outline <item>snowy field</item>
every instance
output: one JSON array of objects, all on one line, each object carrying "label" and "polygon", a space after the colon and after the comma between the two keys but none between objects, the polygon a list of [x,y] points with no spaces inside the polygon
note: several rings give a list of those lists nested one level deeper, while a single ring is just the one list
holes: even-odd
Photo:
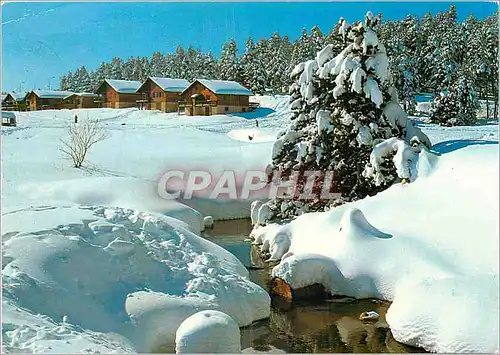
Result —
[{"label": "snowy field", "polygon": [[[199,237],[205,215],[220,219],[249,217],[251,200],[235,201],[208,200],[170,201],[159,197],[156,184],[164,171],[171,169],[202,169],[216,173],[226,168],[239,172],[266,167],[275,135],[289,123],[288,96],[251,98],[261,103],[261,108],[251,113],[202,117],[188,117],[154,111],[99,109],[23,112],[18,114],[18,127],[2,127],[3,350],[10,352],[120,352],[154,351],[160,348],[172,349],[176,331],[182,321],[199,310],[210,309],[228,313],[241,327],[268,316],[270,300],[266,292],[248,280],[248,272],[232,254]],[[436,351],[498,351],[498,342],[494,343],[491,336],[498,333],[498,121],[469,127],[440,127],[430,124],[418,123],[434,144],[432,152],[421,153],[418,180],[408,186],[396,186],[376,196],[325,213],[305,215],[290,224],[256,229],[259,238],[277,250],[276,258],[285,257],[273,272],[296,286],[308,283],[297,270],[319,270],[316,274],[332,291],[362,297],[378,297],[394,301],[387,318],[397,340]],[[81,120],[88,118],[101,120],[110,138],[95,145],[84,168],[74,170],[58,149],[76,112]],[[331,283],[332,277],[345,284]]]}]

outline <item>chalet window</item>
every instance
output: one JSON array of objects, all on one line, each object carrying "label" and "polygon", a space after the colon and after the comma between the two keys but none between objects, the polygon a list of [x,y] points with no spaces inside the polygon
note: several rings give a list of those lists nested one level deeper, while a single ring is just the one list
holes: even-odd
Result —
[{"label": "chalet window", "polygon": [[246,112],[246,108],[244,106],[242,109],[243,112]]},{"label": "chalet window", "polygon": [[225,112],[229,111],[229,108],[227,107],[225,107]]}]

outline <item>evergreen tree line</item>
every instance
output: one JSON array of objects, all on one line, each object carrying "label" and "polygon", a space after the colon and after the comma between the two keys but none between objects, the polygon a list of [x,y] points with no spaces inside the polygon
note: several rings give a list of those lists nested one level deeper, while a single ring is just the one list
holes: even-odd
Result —
[{"label": "evergreen tree line", "polygon": [[[453,5],[446,11],[432,16],[429,12],[421,18],[408,16],[402,20],[381,22],[377,31],[381,42],[385,45],[394,82],[406,111],[412,113],[416,105],[415,95],[420,92],[438,93],[460,87],[467,87],[480,98],[490,100],[497,115],[498,79],[498,13],[480,21],[471,14],[464,22],[458,22],[456,9]],[[141,81],[150,76],[182,78],[190,80],[197,78],[232,80],[242,83],[257,94],[270,93],[286,93],[293,82],[289,74],[296,65],[314,57],[319,50],[330,44],[338,46],[336,34],[342,25],[340,21],[329,33],[323,33],[317,25],[309,32],[304,28],[300,37],[293,42],[276,32],[269,38],[254,41],[250,38],[246,41],[244,49],[240,55],[234,38],[223,45],[220,60],[211,53],[204,53],[190,46],[187,50],[179,45],[174,53],[155,52],[151,57],[132,57],[126,60],[116,57],[109,62],[103,62],[93,71],[89,71],[84,65],[60,78],[60,89],[81,92],[95,90],[104,78],[135,80]]]}]

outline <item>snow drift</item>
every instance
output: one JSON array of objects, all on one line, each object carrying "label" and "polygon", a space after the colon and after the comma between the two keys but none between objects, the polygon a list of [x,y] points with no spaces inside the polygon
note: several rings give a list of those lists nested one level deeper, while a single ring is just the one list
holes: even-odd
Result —
[{"label": "snow drift", "polygon": [[[65,340],[84,339],[71,346],[71,352],[89,347],[93,350],[152,351],[161,346],[173,345],[177,328],[184,319],[202,309],[220,309],[235,319],[241,327],[269,315],[270,300],[266,291],[249,281],[248,272],[238,259],[220,247],[192,233],[183,222],[167,217],[130,209],[72,205],[35,207],[11,212],[3,215],[3,270],[4,302],[22,310],[31,318],[44,317],[43,326],[51,332],[21,331],[17,317],[9,318],[17,312],[9,312],[3,319],[7,350],[35,351],[48,344],[60,320],[79,330],[50,343],[51,349],[43,347],[43,351],[60,352],[67,348]],[[107,346],[104,341],[92,338],[94,333],[117,333],[130,340],[121,345]],[[28,329],[38,329],[35,320]]]},{"label": "snow drift", "polygon": [[[398,184],[375,196],[341,206],[328,212],[306,214],[283,226],[273,224],[263,227],[256,227],[252,233],[255,242],[272,255],[271,259],[281,259],[280,264],[273,269],[273,275],[281,278],[294,287],[302,287],[317,282],[321,283],[332,293],[362,298],[375,297],[395,301],[388,321],[397,340],[413,345],[423,346],[426,350],[447,352],[466,351],[489,352],[498,351],[498,330],[492,319],[498,319],[498,288],[494,287],[498,274],[499,243],[498,239],[499,191],[498,145],[469,146],[440,156],[424,150],[415,166],[419,176],[415,182],[405,185]],[[473,316],[474,322],[488,324],[489,332],[482,326],[475,329],[470,325],[464,330],[454,320],[459,319],[466,323]],[[477,290],[491,290],[483,306]],[[448,291],[436,296],[437,291],[448,287]],[[442,314],[431,311],[443,306]],[[462,337],[465,330],[468,337]],[[464,284],[455,289],[458,283]]]}]

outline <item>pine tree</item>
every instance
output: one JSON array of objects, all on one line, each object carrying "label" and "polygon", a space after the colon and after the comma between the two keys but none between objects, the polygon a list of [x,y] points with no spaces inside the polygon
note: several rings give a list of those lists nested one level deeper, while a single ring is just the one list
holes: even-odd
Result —
[{"label": "pine tree", "polygon": [[217,60],[211,52],[202,55],[201,60],[201,72],[200,76],[201,78],[210,79],[216,79],[218,76],[218,64]]},{"label": "pine tree", "polygon": [[122,59],[118,57],[114,57],[111,61],[109,68],[109,78],[112,79],[116,79],[120,80],[121,79],[125,79],[123,75],[124,63]]},{"label": "pine tree", "polygon": [[64,75],[60,77],[60,82],[59,86],[60,90],[68,90],[68,82],[67,77],[68,76]]},{"label": "pine tree", "polygon": [[76,84],[74,88],[77,92],[88,92],[92,90],[91,81],[90,75],[84,65],[76,71],[74,78]]},{"label": "pine tree", "polygon": [[164,71],[165,63],[165,58],[161,52],[154,52],[150,60],[151,76],[156,77],[162,77]]},{"label": "pine tree", "polygon": [[168,65],[170,68],[170,72],[174,78],[179,78],[186,79],[186,74],[183,65],[185,55],[185,51],[183,47],[179,45],[176,49],[175,53],[171,56],[167,57],[168,61]]},{"label": "pine tree", "polygon": [[454,85],[452,85],[449,91],[440,93],[440,95],[434,100],[434,107],[431,113],[431,121],[445,126],[468,125],[474,125],[477,118],[476,114],[479,104],[475,88],[474,89],[473,81],[469,78],[467,73],[461,73],[460,77]]},{"label": "pine tree", "polygon": [[[290,90],[293,115],[291,125],[280,134],[273,147],[272,162],[268,169],[270,181],[279,174],[281,179],[290,179],[298,173],[298,183],[291,202],[279,197],[266,204],[276,217],[290,217],[306,211],[321,210],[333,202],[318,197],[318,190],[313,193],[315,198],[311,200],[301,198],[307,180],[303,173],[307,171],[334,171],[334,189],[347,199],[356,199],[375,194],[391,185],[400,176],[408,177],[409,166],[401,171],[390,164],[390,158],[385,157],[380,165],[372,159],[371,154],[374,147],[393,137],[393,142],[404,148],[404,140],[430,145],[428,138],[414,126],[397,102],[397,93],[394,87],[384,46],[380,43],[372,26],[379,26],[380,17],[375,18],[370,12],[365,21],[343,29],[344,35],[340,34],[345,42],[345,49],[338,54],[333,52],[334,47],[331,43],[317,53],[316,58],[298,64],[290,75],[295,81]],[[327,176],[318,176],[319,183]]]},{"label": "pine tree", "polygon": [[237,47],[235,39],[231,39],[229,43],[224,43],[222,50],[219,66],[220,76],[221,80],[229,80],[234,81],[241,82],[242,76],[241,68],[240,68],[237,57]]},{"label": "pine tree", "polygon": [[456,20],[457,17],[455,5],[451,5],[450,9],[443,13],[439,13],[436,17],[436,25],[434,37],[435,46],[435,50],[433,54],[435,59],[436,71],[432,79],[433,87],[437,90],[444,90],[457,80],[457,74],[460,69],[460,65],[462,57],[462,52],[456,38],[459,38],[459,32]]}]

